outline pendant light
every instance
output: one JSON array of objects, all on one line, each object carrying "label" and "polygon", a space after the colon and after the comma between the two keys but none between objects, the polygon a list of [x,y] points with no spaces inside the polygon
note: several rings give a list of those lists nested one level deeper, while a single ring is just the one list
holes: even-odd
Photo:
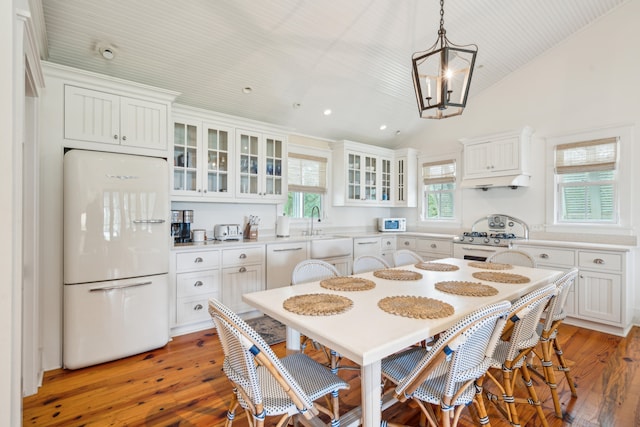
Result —
[{"label": "pendant light", "polygon": [[475,44],[461,46],[453,44],[447,39],[444,27],[444,0],[440,0],[440,25],[436,42],[426,51],[414,53],[412,59],[412,75],[420,116],[423,118],[440,119],[460,115],[465,107],[478,48]]}]

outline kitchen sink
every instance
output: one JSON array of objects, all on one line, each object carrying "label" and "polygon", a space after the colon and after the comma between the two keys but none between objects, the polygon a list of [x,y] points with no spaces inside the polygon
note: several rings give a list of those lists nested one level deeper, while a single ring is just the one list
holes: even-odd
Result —
[{"label": "kitchen sink", "polygon": [[310,257],[316,259],[324,259],[329,258],[351,256],[353,248],[353,242],[351,238],[339,237],[324,235],[310,236]]}]

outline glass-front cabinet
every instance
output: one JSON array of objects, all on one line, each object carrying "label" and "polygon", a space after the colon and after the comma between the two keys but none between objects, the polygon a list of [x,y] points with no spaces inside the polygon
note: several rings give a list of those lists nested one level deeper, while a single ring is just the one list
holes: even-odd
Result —
[{"label": "glass-front cabinet", "polygon": [[197,192],[199,179],[198,162],[200,131],[200,127],[197,123],[185,121],[174,122],[174,140],[173,163],[173,188],[174,192]]},{"label": "glass-front cabinet", "polygon": [[286,147],[285,137],[268,135],[250,131],[238,130],[236,134],[239,150],[237,161],[238,168],[236,194],[236,198],[247,198],[273,200],[284,200],[286,196],[286,169],[285,165]]},{"label": "glass-front cabinet", "polygon": [[230,178],[231,168],[230,160],[232,156],[233,138],[233,131],[229,128],[219,126],[215,124],[178,118],[174,122],[173,177],[172,189],[174,195],[214,198],[224,198],[233,197]]}]

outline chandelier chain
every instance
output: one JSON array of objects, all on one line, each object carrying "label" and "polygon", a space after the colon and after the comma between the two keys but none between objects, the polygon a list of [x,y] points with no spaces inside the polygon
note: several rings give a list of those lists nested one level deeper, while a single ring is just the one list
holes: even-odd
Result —
[{"label": "chandelier chain", "polygon": [[444,0],[440,0],[440,27],[438,33],[442,44],[442,38],[445,36],[446,32],[444,28]]}]

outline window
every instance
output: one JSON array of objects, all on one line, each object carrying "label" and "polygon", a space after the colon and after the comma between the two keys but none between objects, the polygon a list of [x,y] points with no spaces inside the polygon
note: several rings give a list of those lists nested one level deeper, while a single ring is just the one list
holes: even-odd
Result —
[{"label": "window", "polygon": [[617,208],[618,204],[618,138],[606,138],[594,140],[562,144],[555,146],[555,167],[557,207],[558,222],[573,223],[616,223],[618,218]]},{"label": "window", "polygon": [[320,211],[320,217],[322,217],[322,209],[323,197],[327,190],[327,175],[326,171],[327,167],[327,158],[295,153],[289,153],[288,160],[288,199],[284,207],[284,213],[291,218],[310,218],[312,209],[317,206]]},{"label": "window", "polygon": [[456,179],[456,162],[452,159],[444,160],[426,163],[422,164],[422,173],[424,185],[423,190],[422,216],[423,220],[451,220],[455,218],[455,201]]}]

